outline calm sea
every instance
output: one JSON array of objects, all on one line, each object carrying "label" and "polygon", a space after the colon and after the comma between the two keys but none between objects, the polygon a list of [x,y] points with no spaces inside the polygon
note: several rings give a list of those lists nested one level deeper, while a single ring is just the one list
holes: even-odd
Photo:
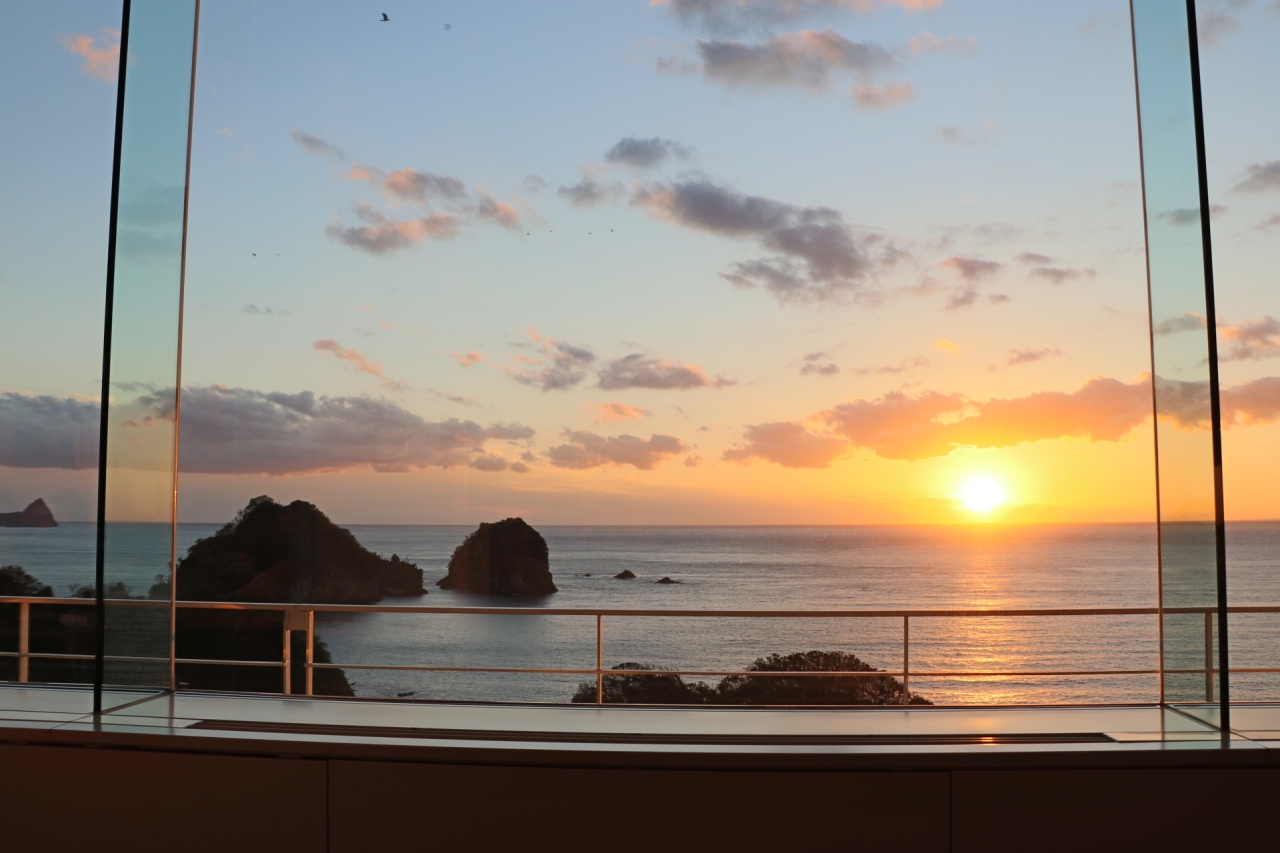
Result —
[{"label": "calm sea", "polygon": [[[1156,600],[1156,540],[1152,525],[821,527],[544,527],[558,593],[540,599],[505,600],[435,589],[452,552],[471,527],[357,525],[349,528],[369,550],[414,561],[426,574],[430,595],[385,603],[433,606],[603,607],[637,609],[901,609],[1155,606]],[[594,618],[456,615],[363,614],[318,616],[318,631],[339,663],[591,669],[596,665]],[[1159,642],[1155,616],[1107,617],[911,619],[911,670],[1011,671],[1153,669]],[[902,619],[667,618],[607,618],[604,623],[605,667],[631,661],[681,669],[736,671],[765,654],[824,649],[852,652],[878,668],[897,670],[902,666]],[[915,675],[911,688],[940,703],[1152,702],[1157,696],[1156,676],[1033,677],[946,679]],[[386,697],[413,691],[415,698],[566,702],[583,676],[395,672],[349,670],[358,695]],[[86,523],[46,530],[0,529],[0,565],[19,564],[63,595],[70,586],[93,580],[94,527]],[[1228,533],[1231,604],[1280,604],[1280,522],[1234,523]],[[108,527],[109,581],[122,580],[143,594],[168,561],[167,526],[114,523]],[[1280,615],[1239,615],[1232,624],[1233,667],[1280,666]],[[1182,647],[1188,668],[1203,660],[1203,619],[1191,616],[1169,645]],[[1240,674],[1233,680],[1237,698],[1280,698],[1280,678]],[[185,524],[179,526],[180,552],[219,525]],[[1202,692],[1203,677],[1185,676],[1179,689]],[[639,576],[628,582],[611,578],[626,568]],[[673,586],[653,583],[665,575],[682,582]]]}]

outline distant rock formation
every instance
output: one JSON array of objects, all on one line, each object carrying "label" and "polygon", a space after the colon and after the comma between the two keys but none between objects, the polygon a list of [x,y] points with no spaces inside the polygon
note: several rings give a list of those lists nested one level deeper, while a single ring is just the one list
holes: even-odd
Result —
[{"label": "distant rock formation", "polygon": [[637,577],[632,571],[628,570],[623,570],[623,571],[615,575],[613,579],[633,579]]},{"label": "distant rock formation", "polygon": [[510,518],[494,523],[483,523],[456,548],[448,564],[448,575],[437,582],[439,588],[495,595],[527,596],[548,594],[557,592],[549,567],[549,554],[546,542],[537,531],[520,518]]},{"label": "distant rock formation", "polygon": [[51,511],[42,498],[38,498],[20,512],[0,513],[0,527],[9,528],[25,527],[30,528],[52,528],[58,526]]},{"label": "distant rock formation", "polygon": [[[727,676],[713,686],[702,682],[686,682],[679,676],[647,664],[629,662],[612,667],[627,673],[608,674],[603,677],[603,699],[605,704],[736,705],[901,705],[905,695],[910,705],[932,705],[930,701],[916,693],[905,691],[901,681],[891,676],[852,676],[839,673],[875,673],[880,671],[853,655],[842,652],[813,650],[785,655],[772,654],[756,660],[745,669],[746,673],[779,672],[824,672],[832,675],[789,678],[782,676],[752,677],[748,675]],[[575,703],[594,703],[597,699],[597,685],[593,682],[581,682],[570,700]]]},{"label": "distant rock formation", "polygon": [[674,580],[666,575],[654,583],[661,584],[682,584],[682,581]]},{"label": "distant rock formation", "polygon": [[350,532],[334,524],[315,505],[297,500],[285,507],[264,495],[254,499],[229,523],[214,535],[197,541],[178,564],[178,598],[184,600],[213,600],[306,603],[373,604],[387,596],[424,596],[422,570],[394,555],[388,560],[363,548]]}]

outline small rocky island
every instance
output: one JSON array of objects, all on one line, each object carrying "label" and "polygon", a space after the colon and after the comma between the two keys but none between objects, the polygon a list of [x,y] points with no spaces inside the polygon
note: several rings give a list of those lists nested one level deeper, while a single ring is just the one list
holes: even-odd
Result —
[{"label": "small rocky island", "polygon": [[507,596],[524,596],[543,595],[557,592],[549,567],[549,553],[545,538],[521,518],[508,518],[499,522],[483,523],[456,548],[449,562],[447,576],[436,582],[441,589]]},{"label": "small rocky island", "polygon": [[51,528],[59,527],[51,511],[42,498],[37,498],[24,509],[18,512],[0,513],[0,528]]}]

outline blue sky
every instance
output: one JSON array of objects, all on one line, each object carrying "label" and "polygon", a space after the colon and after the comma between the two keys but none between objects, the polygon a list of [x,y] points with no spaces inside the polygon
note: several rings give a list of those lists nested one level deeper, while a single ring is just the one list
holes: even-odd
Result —
[{"label": "blue sky", "polygon": [[[1093,380],[1114,381],[1106,406],[1128,406],[1149,367],[1141,199],[1127,2],[732,2],[382,3],[386,24],[365,3],[206,2],[203,10],[193,146],[184,384],[196,389],[182,513],[193,520],[222,520],[255,494],[311,498],[343,521],[469,522],[503,512],[556,523],[605,521],[824,522],[965,520],[953,497],[967,476],[997,474],[1024,521],[1150,517],[1150,429],[1135,420],[1115,435],[1094,397],[1075,396]],[[0,320],[4,392],[89,399],[95,392],[114,87],[89,60],[110,45],[110,3],[61,3],[4,12],[3,78],[32,81],[0,92],[0,110],[22,118],[0,146],[0,234],[0,284],[13,311]],[[1259,108],[1279,70],[1270,47],[1280,16],[1263,2],[1206,5],[1204,65],[1221,289],[1220,314],[1248,352],[1224,366],[1224,380],[1243,386],[1274,374],[1274,232],[1261,227],[1280,210],[1280,181],[1250,170],[1280,159],[1280,117]],[[0,466],[0,488],[19,503],[33,490],[83,481],[83,471]],[[250,423],[201,449],[200,411],[210,424],[234,411],[295,432],[285,455]],[[1274,438],[1270,408],[1241,401],[1235,444],[1248,456]],[[1258,473],[1246,474],[1242,515],[1274,516]],[[1053,431],[1041,393],[1068,395],[1072,423]],[[662,162],[605,155],[628,138]],[[1018,418],[997,422],[991,399],[1018,401]],[[596,189],[595,204],[573,204],[573,187]],[[296,400],[331,400],[328,416]]]}]

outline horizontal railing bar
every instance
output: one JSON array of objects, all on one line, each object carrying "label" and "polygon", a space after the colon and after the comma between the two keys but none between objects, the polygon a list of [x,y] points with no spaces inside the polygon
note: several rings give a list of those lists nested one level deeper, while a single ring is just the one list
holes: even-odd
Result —
[{"label": "horizontal railing bar", "polygon": [[[857,609],[822,610],[706,610],[578,608],[431,607],[327,604],[319,603],[179,601],[175,605],[180,609],[251,611],[285,611],[349,613],[406,613],[458,615],[661,617],[730,618],[916,618],[1078,616],[1157,615],[1161,611],[1154,607],[1066,608],[899,609],[889,610]],[[19,604],[92,606],[94,599],[35,597],[0,597],[0,604]],[[169,601],[146,599],[107,599],[106,604],[114,606],[168,608]],[[1280,605],[1240,605],[1227,608],[1230,613],[1280,613]],[[1217,613],[1217,606],[1200,607],[1166,607],[1164,614],[1194,614]]]}]

